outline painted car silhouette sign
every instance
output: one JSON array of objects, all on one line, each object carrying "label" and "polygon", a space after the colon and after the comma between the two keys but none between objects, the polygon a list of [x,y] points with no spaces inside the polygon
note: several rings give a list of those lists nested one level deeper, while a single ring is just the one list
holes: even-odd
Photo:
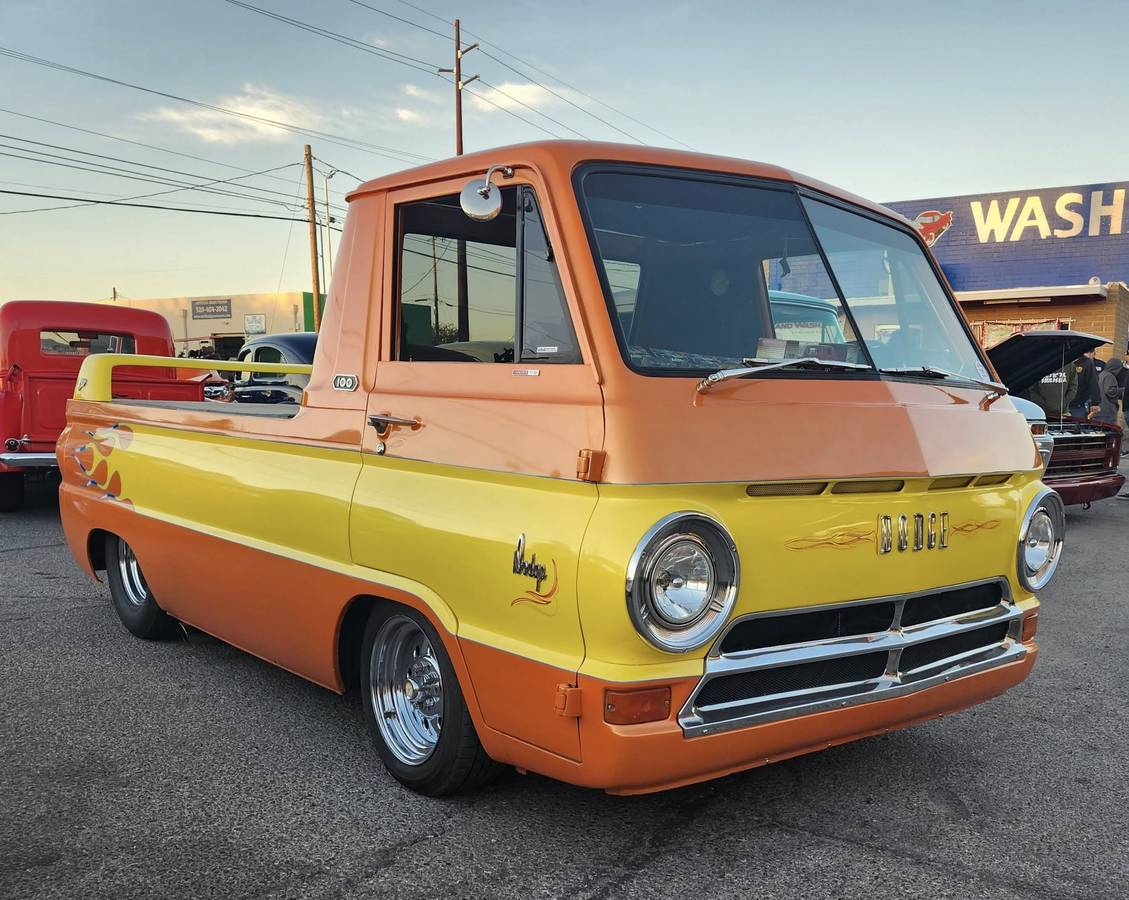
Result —
[{"label": "painted car silhouette sign", "polygon": [[916,216],[915,223],[927,245],[931,247],[951,226],[953,221],[953,211],[942,212],[935,210],[926,210]]}]

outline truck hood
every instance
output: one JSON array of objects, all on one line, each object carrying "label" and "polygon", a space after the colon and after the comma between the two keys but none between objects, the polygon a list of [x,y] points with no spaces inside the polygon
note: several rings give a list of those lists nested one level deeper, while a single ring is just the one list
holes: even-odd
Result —
[{"label": "truck hood", "polygon": [[1027,391],[1044,377],[1062,368],[1085,353],[1111,341],[1091,334],[1066,330],[1025,331],[1013,335],[986,352],[1002,381],[1013,394]]}]

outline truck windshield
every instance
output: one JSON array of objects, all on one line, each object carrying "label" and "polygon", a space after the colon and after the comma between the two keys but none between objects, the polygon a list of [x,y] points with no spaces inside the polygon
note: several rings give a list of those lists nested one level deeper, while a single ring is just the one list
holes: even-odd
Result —
[{"label": "truck windshield", "polygon": [[[803,200],[793,190],[737,181],[619,170],[589,172],[582,177],[580,195],[619,340],[630,366],[647,374],[694,374],[735,366],[811,358],[859,364],[855,377],[872,361],[880,368],[936,367],[971,378],[988,376],[923,253],[909,235],[861,215],[815,201]],[[796,378],[797,369],[778,370],[774,373]],[[834,275],[833,279],[821,254],[817,234]]]}]

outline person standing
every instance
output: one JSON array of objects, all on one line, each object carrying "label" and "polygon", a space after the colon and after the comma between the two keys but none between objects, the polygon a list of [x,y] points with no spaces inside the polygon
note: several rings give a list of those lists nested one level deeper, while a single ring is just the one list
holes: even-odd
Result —
[{"label": "person standing", "polygon": [[1071,415],[1077,418],[1088,418],[1099,407],[1098,377],[1104,365],[1103,361],[1095,359],[1094,350],[1087,351],[1074,362],[1077,378],[1077,393],[1069,407]]},{"label": "person standing", "polygon": [[1119,378],[1124,368],[1123,360],[1115,355],[1108,362],[1098,378],[1099,410],[1093,417],[1096,421],[1116,425],[1118,417],[1119,405],[1124,388],[1119,382]]},{"label": "person standing", "polygon": [[1052,372],[1027,391],[1026,397],[1043,409],[1048,419],[1058,419],[1069,413],[1070,406],[1078,391],[1078,374],[1072,361],[1059,370]]}]

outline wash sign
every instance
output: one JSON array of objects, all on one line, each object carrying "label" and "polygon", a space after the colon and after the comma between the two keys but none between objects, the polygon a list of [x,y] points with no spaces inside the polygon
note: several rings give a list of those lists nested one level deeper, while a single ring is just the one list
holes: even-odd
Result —
[{"label": "wash sign", "polygon": [[1096,277],[1103,283],[1129,280],[1129,209],[1126,202],[1129,182],[894,202],[886,205],[916,222],[956,291],[990,290],[1023,287],[1081,285]]}]

